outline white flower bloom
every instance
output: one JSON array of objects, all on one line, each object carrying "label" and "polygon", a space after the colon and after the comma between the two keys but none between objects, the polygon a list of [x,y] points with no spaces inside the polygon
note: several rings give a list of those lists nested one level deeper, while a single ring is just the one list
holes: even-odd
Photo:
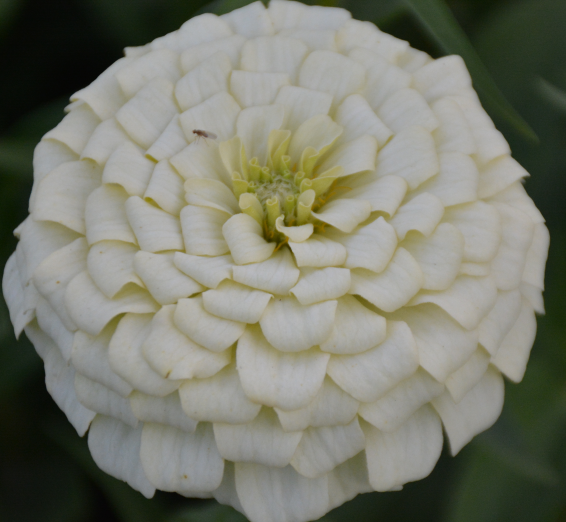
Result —
[{"label": "white flower bloom", "polygon": [[81,436],[87,431],[92,456],[101,468],[151,498],[156,489],[219,500],[243,512],[253,522],[297,522],[313,520],[361,492],[394,490],[429,475],[441,452],[444,426],[453,455],[499,417],[503,402],[503,376],[521,381],[536,331],[535,312],[543,313],[543,277],[549,239],[544,220],[520,183],[529,174],[511,157],[509,147],[480,105],[463,61],[455,55],[435,60],[366,22],[355,21],[346,10],[272,0],[267,10],[259,1],[223,16],[201,15],[144,47],[133,48],[89,86],[74,95],[66,118],[39,143],[34,158],[35,177],[29,216],[15,232],[20,241],[4,272],[3,289],[17,335],[24,330],[45,362],[47,388]]}]

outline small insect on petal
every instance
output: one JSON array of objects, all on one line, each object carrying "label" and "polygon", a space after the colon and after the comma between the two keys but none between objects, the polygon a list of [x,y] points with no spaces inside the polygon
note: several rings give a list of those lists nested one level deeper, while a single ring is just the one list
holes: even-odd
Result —
[{"label": "small insect on petal", "polygon": [[197,136],[197,140],[200,138],[217,139],[217,135],[211,132],[203,130],[195,129],[194,128],[193,133]]}]

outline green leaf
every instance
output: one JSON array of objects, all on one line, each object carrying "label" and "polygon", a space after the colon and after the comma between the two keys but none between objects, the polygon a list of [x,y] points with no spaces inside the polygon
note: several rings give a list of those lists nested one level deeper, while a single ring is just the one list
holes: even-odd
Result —
[{"label": "green leaf", "polygon": [[539,78],[536,82],[536,87],[538,92],[541,97],[552,105],[557,109],[566,114],[566,91],[563,90],[557,87],[543,78]]},{"label": "green leaf", "polygon": [[459,55],[463,57],[473,79],[475,88],[490,112],[501,117],[511,124],[514,129],[527,139],[534,142],[538,142],[538,137],[531,127],[513,107],[499,89],[468,38],[444,0],[404,0],[411,9],[425,30],[434,38],[437,43],[445,52]]},{"label": "green leaf", "polygon": [[2,35],[15,19],[24,2],[20,0],[0,0],[0,35]]},{"label": "green leaf", "polygon": [[400,0],[382,0],[378,1],[372,0],[344,0],[339,5],[350,11],[354,19],[365,21],[369,21],[374,23],[379,27],[390,23],[398,19],[407,12],[408,6]]},{"label": "green leaf", "polygon": [[247,522],[247,518],[231,507],[219,504],[214,501],[203,507],[184,509],[167,522]]}]

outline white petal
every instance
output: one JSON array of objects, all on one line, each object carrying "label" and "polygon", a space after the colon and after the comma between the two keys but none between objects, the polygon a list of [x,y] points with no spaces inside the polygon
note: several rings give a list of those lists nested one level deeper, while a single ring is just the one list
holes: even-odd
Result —
[{"label": "white petal", "polygon": [[457,228],[448,223],[441,223],[428,238],[419,234],[411,234],[402,242],[403,246],[415,259],[423,272],[424,278],[423,289],[432,290],[445,290],[453,283],[460,270],[464,249],[464,238]]},{"label": "white petal", "polygon": [[384,318],[376,314],[368,309],[352,296],[344,296],[339,299],[332,332],[328,338],[319,345],[322,351],[335,354],[352,354],[364,352],[382,342],[386,333],[386,322]]},{"label": "white petal", "polygon": [[482,321],[479,326],[479,341],[486,350],[493,356],[496,354],[503,340],[516,322],[521,312],[521,294],[518,290],[504,292],[499,290],[495,304],[489,313]]},{"label": "white petal", "polygon": [[276,230],[281,233],[285,235],[288,239],[290,241],[298,243],[305,241],[311,237],[314,231],[314,227],[312,223],[308,223],[303,225],[297,226],[290,226],[288,227],[284,225],[284,216],[282,215],[277,218],[276,223]]},{"label": "white petal", "polygon": [[141,347],[143,356],[151,367],[160,375],[165,378],[176,379],[190,379],[194,378],[201,379],[214,375],[229,363],[231,359],[231,352],[227,350],[219,353],[212,352],[196,344],[178,330],[174,323],[175,305],[166,305],[154,316],[150,325],[148,334]]},{"label": "white petal", "polygon": [[354,61],[337,53],[326,51],[315,51],[308,55],[301,67],[299,75],[299,86],[330,93],[334,97],[333,102],[336,107],[346,96],[360,91],[365,81],[365,72],[362,66]]},{"label": "white petal", "polygon": [[250,264],[242,266],[234,266],[232,270],[234,280],[245,285],[272,293],[286,296],[298,280],[300,273],[288,248],[283,247],[268,259],[260,263]]},{"label": "white petal", "polygon": [[489,367],[482,380],[456,404],[448,392],[433,400],[432,404],[440,416],[449,440],[451,452],[454,455],[476,435],[492,426],[500,415],[502,409],[504,396],[504,383],[501,375],[495,368]]},{"label": "white petal", "polygon": [[325,377],[323,384],[316,396],[306,407],[289,411],[285,411],[277,408],[275,408],[282,426],[285,431],[300,431],[304,430],[310,426],[317,427],[344,425],[349,424],[356,415],[358,409],[359,403],[334,383],[329,377]]},{"label": "white petal", "polygon": [[66,328],[59,318],[56,312],[50,304],[43,298],[39,297],[36,310],[36,316],[39,327],[53,340],[63,356],[64,360],[68,362],[71,357],[73,344],[73,333]]},{"label": "white petal", "polygon": [[272,20],[275,31],[279,32],[284,29],[294,28],[298,26],[305,15],[308,8],[304,4],[296,2],[290,2],[283,0],[274,0],[268,4],[268,12]]},{"label": "white petal", "polygon": [[103,185],[91,193],[86,202],[85,214],[86,236],[89,244],[93,244],[102,240],[117,240],[137,244],[136,238],[131,228],[126,215],[125,203],[128,198],[128,194],[121,187]]},{"label": "white petal", "polygon": [[252,462],[268,466],[283,467],[290,463],[302,436],[302,432],[287,432],[283,431],[276,414],[272,409],[263,408],[257,417],[249,423],[239,425],[219,423],[214,424],[214,434],[219,451],[224,459],[235,462]]},{"label": "white petal", "polygon": [[344,264],[346,260],[347,254],[346,248],[337,242],[320,235],[314,234],[310,238],[303,242],[299,243],[289,242],[289,246],[295,257],[297,266],[302,267],[317,267],[322,268],[332,266],[340,266]]},{"label": "white petal", "polygon": [[174,263],[177,268],[194,279],[205,287],[212,288],[216,288],[221,281],[231,278],[232,270],[234,264],[230,255],[210,257],[204,257],[194,256],[176,252],[174,256]]},{"label": "white petal", "polygon": [[417,125],[422,127],[431,132],[438,127],[439,123],[426,101],[418,92],[413,89],[402,89],[387,98],[379,108],[377,113],[381,119],[394,133],[398,133],[404,129]]},{"label": "white petal", "polygon": [[537,314],[544,314],[545,310],[543,298],[541,289],[531,285],[523,282],[520,286],[521,295],[526,299],[527,299]]},{"label": "white petal", "polygon": [[443,393],[445,387],[433,378],[425,370],[419,369],[374,402],[367,402],[360,404],[359,415],[378,429],[384,432],[394,432],[401,426],[420,408]]},{"label": "white petal", "polygon": [[315,478],[330,471],[340,464],[357,454],[365,448],[365,436],[356,417],[351,423],[345,426],[338,426],[315,428],[310,428],[304,433],[296,452],[290,464],[301,474],[309,478]]},{"label": "white petal", "polygon": [[163,160],[156,165],[143,198],[154,202],[165,211],[173,215],[178,216],[181,210],[186,204],[183,195],[183,180],[167,160]]},{"label": "white petal", "polygon": [[326,268],[321,270],[313,269],[303,269],[302,276],[296,285],[290,291],[298,300],[303,305],[308,305],[340,297],[347,293],[350,287],[350,274],[349,270],[340,268]]},{"label": "white petal", "polygon": [[180,387],[179,392],[184,411],[189,417],[199,421],[215,422],[238,424],[251,422],[259,413],[262,405],[252,403],[245,395],[238,373],[232,365],[210,378],[188,380]]},{"label": "white petal", "polygon": [[465,395],[481,380],[489,365],[490,361],[490,354],[479,346],[467,362],[447,379],[445,384],[453,399],[456,403],[460,402]]},{"label": "white petal", "polygon": [[145,472],[151,483],[160,490],[177,492],[191,497],[191,492],[209,492],[217,488],[221,484],[224,467],[224,463],[217,449],[211,425],[207,423],[199,423],[194,433],[188,433],[173,427],[160,424],[148,423],[144,425],[141,440],[140,458]]},{"label": "white petal", "polygon": [[330,94],[295,86],[283,86],[275,99],[274,103],[285,107],[285,119],[282,128],[295,132],[304,122],[317,115],[327,115],[330,109],[332,102],[332,97]]},{"label": "white petal", "polygon": [[157,139],[147,151],[146,154],[147,158],[157,161],[165,160],[179,153],[188,146],[188,142],[181,125],[179,116],[175,115]]},{"label": "white petal", "polygon": [[[407,183],[403,178],[396,176],[385,176],[381,178],[377,178],[373,172],[360,177],[359,180],[346,180],[348,187],[353,185],[353,189],[342,195],[343,198],[353,198],[357,200],[362,200],[369,201],[372,207],[372,212],[379,211],[384,212],[390,216],[393,216],[404,198],[408,188]],[[363,182],[368,181],[368,183]]]},{"label": "white petal", "polygon": [[144,394],[136,390],[129,398],[131,407],[134,414],[140,421],[151,423],[157,423],[169,425],[184,431],[192,433],[196,430],[197,422],[189,418],[182,409],[178,393],[176,392],[164,397],[156,397]]},{"label": "white petal", "polygon": [[270,344],[279,350],[286,352],[297,352],[306,350],[313,346],[318,345],[328,338],[332,330],[337,305],[337,301],[328,301],[303,307],[294,297],[277,297],[269,303],[259,322],[263,333]]},{"label": "white petal", "polygon": [[521,181],[516,181],[504,190],[491,197],[489,201],[504,203],[521,211],[528,215],[533,222],[538,225],[546,221],[532,200],[528,195]]},{"label": "white petal", "polygon": [[481,198],[486,198],[494,195],[506,188],[515,182],[529,176],[529,173],[515,160],[507,155],[494,160],[486,165],[480,170],[479,177],[478,196]]},{"label": "white petal", "polygon": [[134,258],[133,263],[134,269],[139,276],[154,299],[159,303],[163,305],[176,303],[181,298],[189,297],[204,290],[204,287],[191,278],[187,276],[175,267],[172,254],[154,254],[143,251],[138,251]]},{"label": "white petal", "polygon": [[464,113],[458,104],[453,100],[449,98],[444,98],[435,102],[432,106],[433,111],[439,123],[439,127],[434,131],[433,135],[438,147],[439,152],[460,152],[466,155],[476,153],[476,143],[470,127]]},{"label": "white petal", "polygon": [[351,274],[352,282],[350,293],[360,295],[379,308],[387,312],[392,312],[405,305],[419,290],[422,286],[424,278],[423,274],[418,264],[412,256],[403,248],[398,248],[386,269],[379,274],[365,269],[354,269]]},{"label": "white petal", "polygon": [[422,183],[439,172],[439,164],[434,141],[430,133],[421,127],[409,127],[394,136],[391,140],[377,155],[377,174],[381,177],[388,175],[396,175],[405,179],[412,190]]},{"label": "white petal", "polygon": [[366,402],[375,401],[402,380],[414,373],[418,365],[418,355],[415,340],[406,324],[399,322],[389,322],[387,339],[371,350],[355,355],[333,355],[328,364],[328,373],[337,384],[347,392],[357,399]]},{"label": "white petal", "polygon": [[65,306],[71,318],[79,328],[94,336],[98,335],[111,319],[122,313],[128,312],[135,313],[152,313],[158,310],[159,306],[146,291],[134,285],[127,286],[112,299],[107,298],[96,286],[86,270],[74,277],[68,286],[65,295]]},{"label": "white petal", "polygon": [[356,20],[349,20],[340,30],[337,37],[341,51],[344,52],[358,45],[364,47],[371,49],[390,62],[395,63],[400,55],[409,47],[407,42],[396,38],[377,29],[374,24],[367,22],[363,22]]},{"label": "white petal", "polygon": [[493,364],[510,379],[515,382],[520,382],[524,375],[532,346],[536,335],[536,319],[531,305],[525,300],[523,300],[520,314],[515,323],[503,340],[496,354],[492,360]]},{"label": "white petal", "polygon": [[228,176],[222,163],[217,144],[210,142],[213,140],[203,141],[207,138],[202,138],[200,142],[194,141],[188,146],[170,159],[170,162],[183,179],[198,178],[203,178],[223,180],[227,183],[231,181]]},{"label": "white petal", "polygon": [[285,410],[294,410],[308,405],[315,397],[322,385],[326,371],[327,362],[330,356],[315,349],[298,353],[287,353],[281,352],[270,345],[257,327],[248,327],[238,343],[237,354],[237,366],[243,388],[247,396],[254,401],[269,406],[276,406]]},{"label": "white petal", "polygon": [[188,205],[181,210],[180,218],[186,252],[192,255],[198,255],[217,256],[225,254],[230,251],[222,233],[222,227],[230,216],[226,212],[211,208]]},{"label": "white petal", "polygon": [[140,451],[142,432],[142,426],[133,428],[114,418],[101,415],[97,415],[93,421],[89,433],[88,446],[92,456],[98,467],[112,476],[128,483],[131,487],[140,492],[148,499],[154,496],[155,488],[149,481],[142,467],[140,459]]},{"label": "white petal", "polygon": [[145,157],[144,152],[130,141],[126,141],[113,152],[109,158],[104,168],[102,179],[103,183],[108,184],[117,184],[122,186],[129,195],[143,196],[147,187],[155,165],[154,162]]},{"label": "white petal", "polygon": [[24,328],[33,318],[33,314],[27,311],[24,306],[23,289],[20,279],[20,276],[16,257],[16,253],[13,253],[8,260],[4,268],[2,283],[2,292],[8,308],[10,320],[14,328],[16,338],[18,338]]},{"label": "white petal", "polygon": [[371,204],[366,201],[358,201],[350,199],[337,199],[324,205],[319,212],[312,212],[313,216],[323,222],[331,225],[344,232],[349,233],[353,231],[358,225],[366,220],[371,215]]},{"label": "white petal", "polygon": [[236,489],[234,463],[225,460],[225,465],[223,477],[221,485],[215,490],[212,493],[215,499],[221,504],[228,505],[232,507],[241,513],[244,513],[244,510],[240,503]]},{"label": "white petal", "polygon": [[329,508],[332,509],[341,505],[361,493],[369,492],[373,491],[368,479],[368,473],[365,452],[360,452],[358,455],[338,466],[327,475],[328,479],[330,504]]},{"label": "white petal", "polygon": [[188,203],[193,205],[214,208],[225,212],[231,215],[240,212],[238,201],[233,193],[225,184],[220,181],[212,179],[193,178],[187,180],[184,185],[186,199]]},{"label": "white petal", "polygon": [[[92,159],[101,166],[105,164],[112,153],[121,145],[129,139],[123,129],[118,123],[115,118],[111,118],[102,122],[94,131],[86,145],[81,155],[81,159]],[[76,158],[70,158],[69,161]]]},{"label": "white petal", "polygon": [[245,323],[223,319],[209,313],[204,309],[202,297],[199,296],[194,298],[179,300],[175,311],[174,318],[175,325],[192,340],[204,347],[215,352],[220,352],[225,350],[235,343],[241,336],[246,327]]},{"label": "white petal", "polygon": [[88,160],[66,163],[57,167],[42,179],[37,189],[34,210],[34,220],[39,221],[52,221],[63,225],[81,234],[85,234],[85,222],[84,215],[87,198],[100,184],[100,169],[95,163]]},{"label": "white petal", "polygon": [[229,250],[236,264],[241,265],[261,262],[267,260],[272,254],[276,246],[276,243],[269,243],[264,239],[261,227],[255,219],[243,213],[232,216],[222,227],[222,233],[229,248]]},{"label": "white petal", "polygon": [[77,154],[81,154],[86,144],[97,126],[101,123],[100,119],[86,103],[70,111],[57,126],[46,134],[42,139],[51,139],[56,140],[68,146],[71,150]]},{"label": "white petal", "polygon": [[390,220],[390,224],[394,227],[400,240],[403,240],[408,232],[415,230],[420,232],[425,236],[430,236],[442,218],[444,211],[444,207],[440,199],[432,194],[428,193],[422,193],[400,207],[394,217]]},{"label": "white petal", "polygon": [[351,141],[342,144],[331,151],[320,166],[320,172],[324,172],[336,166],[341,166],[344,170],[342,176],[344,176],[356,173],[375,170],[378,145],[376,138],[368,134],[363,135]]},{"label": "white petal", "polygon": [[443,441],[442,428],[438,417],[430,407],[425,406],[415,414],[395,432],[389,433],[382,432],[372,427],[365,425],[366,445],[366,451],[370,483],[376,491],[388,491],[407,482],[414,481],[425,477],[431,472],[441,453]]},{"label": "white petal", "polygon": [[247,39],[238,34],[234,35],[223,37],[199,44],[183,51],[181,55],[181,64],[184,72],[188,72],[194,68],[200,63],[204,62],[220,51],[228,55],[234,68],[238,68],[240,57],[240,52],[243,45]]},{"label": "white petal", "polygon": [[476,202],[446,209],[443,220],[456,226],[463,235],[465,240],[464,261],[468,261],[480,263],[491,261],[496,255],[501,239],[501,219],[498,212],[493,206],[482,201]]},{"label": "white petal", "polygon": [[302,520],[315,520],[327,513],[329,504],[328,481],[326,475],[316,479],[308,479],[300,475],[290,466],[283,468],[276,468],[250,463],[236,463],[235,467],[236,487],[239,498],[247,516],[251,522],[292,522]]},{"label": "white petal", "polygon": [[284,86],[289,85],[289,77],[286,73],[268,72],[254,72],[237,70],[232,72],[230,79],[230,90],[237,102],[243,107],[247,107],[267,105],[273,103],[280,89]]},{"label": "white petal", "polygon": [[107,297],[111,299],[128,283],[133,283],[143,288],[143,283],[134,271],[133,263],[135,254],[140,251],[137,246],[119,241],[101,241],[91,247],[87,259],[87,268],[90,275],[97,286]]},{"label": "white petal", "polygon": [[187,137],[194,136],[193,130],[199,129],[211,132],[217,135],[218,139],[221,141],[232,138],[235,132],[235,125],[237,116],[240,111],[240,107],[231,95],[225,92],[220,92],[201,103],[182,113],[180,117],[180,122]]},{"label": "white petal", "polygon": [[164,78],[156,78],[144,87],[116,113],[116,118],[132,139],[145,149],[149,148],[159,137],[174,116],[178,114],[178,110],[173,98],[174,85],[168,80]]},{"label": "white petal", "polygon": [[452,94],[456,94],[465,89],[471,87],[472,83],[464,61],[460,56],[452,55],[435,60],[415,72],[414,77],[415,88],[421,92],[427,101],[431,102],[435,100]]},{"label": "white petal", "polygon": [[151,44],[153,48],[161,48],[166,47],[178,51],[184,50],[200,44],[208,44],[219,38],[227,37],[233,33],[226,21],[211,13],[205,13],[192,18],[183,24],[179,30],[170,34],[174,38],[168,38],[169,35],[156,39]]},{"label": "white petal", "polygon": [[223,15],[220,17],[223,21],[227,22],[233,31],[248,38],[266,35],[272,35],[274,32],[273,25],[265,7],[261,2],[257,1]]},{"label": "white petal", "polygon": [[394,314],[395,319],[405,320],[411,329],[417,343],[420,365],[441,383],[445,382],[449,375],[462,366],[470,357],[477,347],[478,337],[477,331],[468,331],[463,328],[447,314],[434,305],[427,304],[403,309]]}]

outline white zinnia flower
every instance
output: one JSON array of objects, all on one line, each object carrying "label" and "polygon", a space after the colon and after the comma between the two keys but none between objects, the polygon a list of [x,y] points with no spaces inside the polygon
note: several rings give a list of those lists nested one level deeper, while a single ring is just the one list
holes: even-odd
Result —
[{"label": "white zinnia flower", "polygon": [[179,30],[140,48],[133,48],[89,86],[74,95],[66,118],[39,143],[34,158],[35,179],[28,217],[15,232],[21,241],[5,268],[3,288],[17,334],[24,330],[45,362],[47,388],[81,436],[87,431],[90,450],[99,467],[150,497],[159,489],[188,496],[213,497],[242,511],[253,522],[297,522],[315,519],[361,492],[391,490],[430,474],[443,446],[442,424],[454,453],[497,420],[503,404],[503,374],[513,381],[521,381],[536,331],[534,312],[542,312],[543,275],[549,238],[544,221],[520,182],[528,173],[511,157],[509,147],[480,105],[461,57],[433,59],[366,22],[354,21],[346,10],[273,0],[267,9],[259,2],[220,17],[205,13],[187,22]]}]

